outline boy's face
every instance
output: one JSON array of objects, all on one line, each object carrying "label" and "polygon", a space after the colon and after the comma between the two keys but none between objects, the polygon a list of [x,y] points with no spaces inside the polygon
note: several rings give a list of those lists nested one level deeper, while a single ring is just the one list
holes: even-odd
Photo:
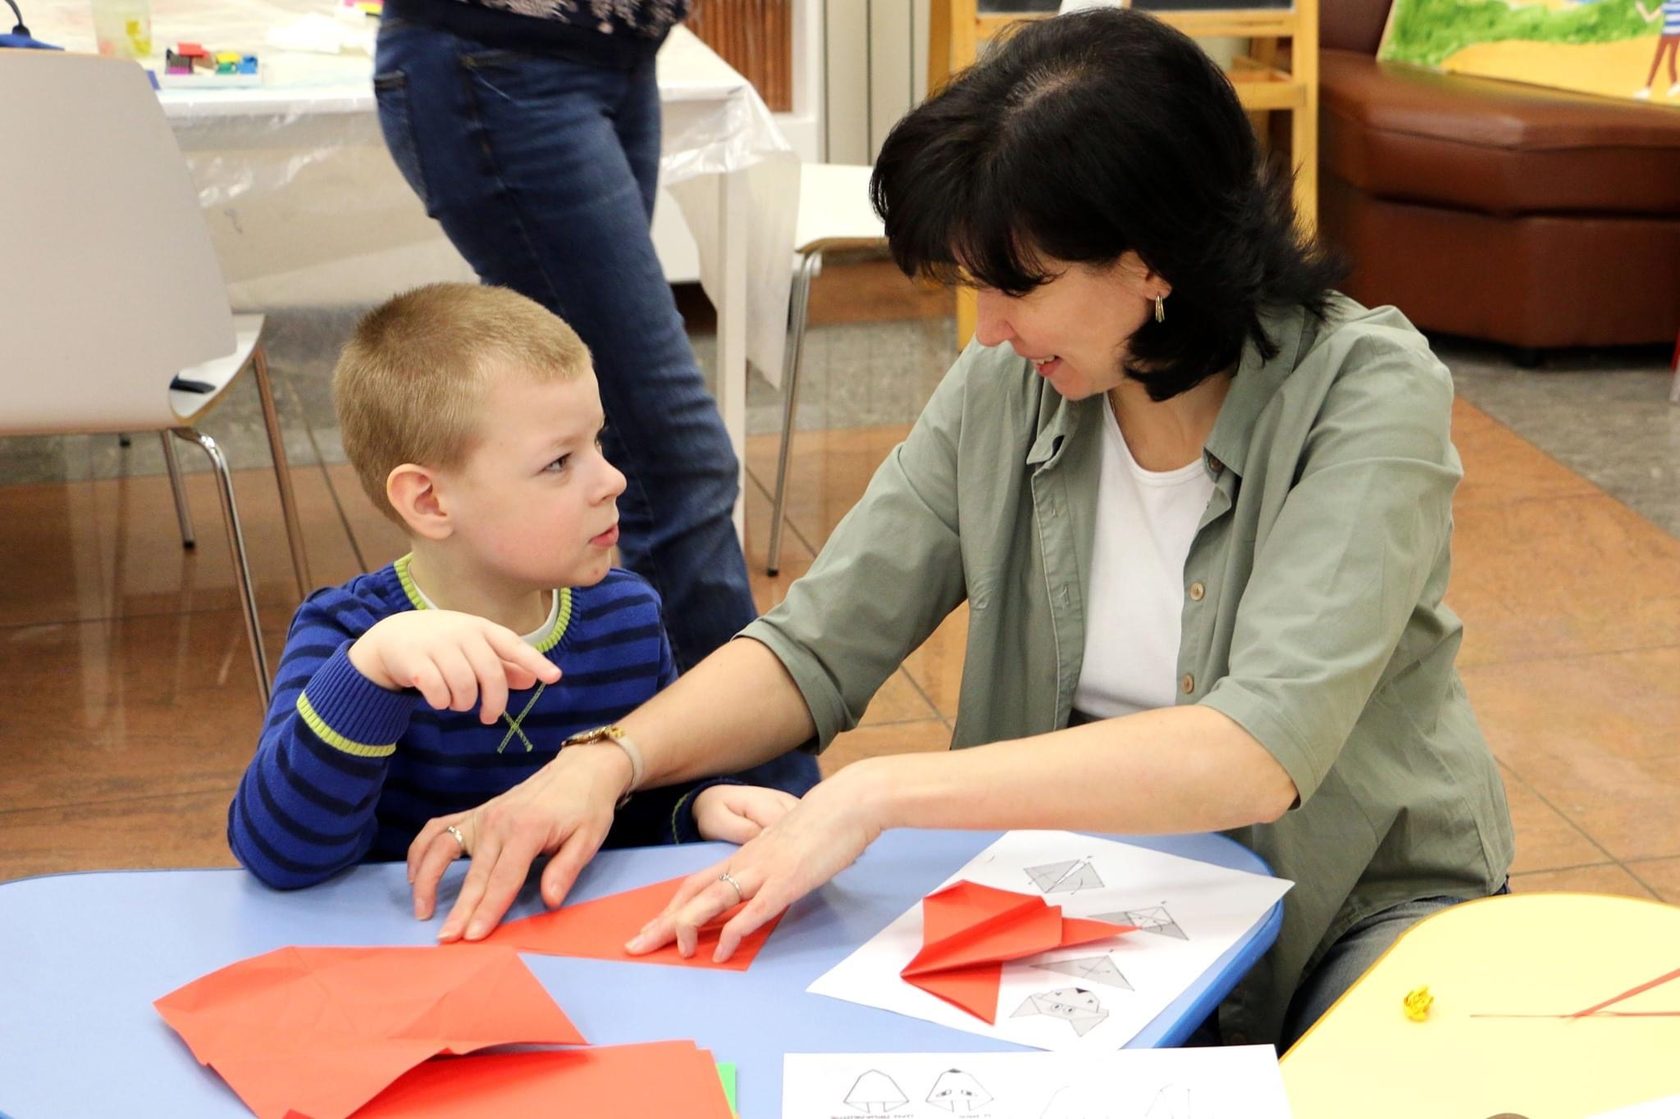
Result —
[{"label": "boy's face", "polygon": [[587,371],[571,380],[542,383],[516,372],[498,373],[493,379],[478,421],[478,443],[459,468],[439,474],[457,541],[486,579],[538,588],[593,585],[606,575],[618,536],[617,498],[626,488],[625,476],[605,459],[598,442],[605,420],[595,375]]}]

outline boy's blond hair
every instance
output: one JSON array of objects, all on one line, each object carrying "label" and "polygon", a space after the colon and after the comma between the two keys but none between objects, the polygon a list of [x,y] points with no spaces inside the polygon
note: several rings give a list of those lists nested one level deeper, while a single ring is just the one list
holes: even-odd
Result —
[{"label": "boy's blond hair", "polygon": [[399,524],[404,523],[388,499],[385,483],[392,469],[407,462],[445,470],[460,466],[477,442],[480,410],[493,375],[514,370],[539,382],[572,379],[591,369],[590,351],[571,327],[541,305],[508,289],[467,283],[439,283],[404,292],[364,315],[335,365],[333,390],[345,451],[373,504]]}]

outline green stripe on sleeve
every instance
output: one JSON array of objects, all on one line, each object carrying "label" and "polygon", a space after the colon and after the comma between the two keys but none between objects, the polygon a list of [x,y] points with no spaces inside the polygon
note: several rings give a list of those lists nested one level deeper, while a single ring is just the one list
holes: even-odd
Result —
[{"label": "green stripe on sleeve", "polygon": [[397,744],[370,745],[352,741],[331,728],[315,710],[305,692],[299,694],[296,707],[306,726],[320,739],[337,750],[353,756],[365,758],[381,758],[393,755]]}]

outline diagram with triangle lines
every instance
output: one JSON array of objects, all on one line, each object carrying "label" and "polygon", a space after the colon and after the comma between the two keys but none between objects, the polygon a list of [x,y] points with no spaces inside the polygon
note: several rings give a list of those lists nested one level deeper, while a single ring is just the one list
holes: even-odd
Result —
[{"label": "diagram with triangle lines", "polygon": [[1063,973],[1084,981],[1133,991],[1133,986],[1120,971],[1110,954],[1101,955],[1034,964],[1035,969]]},{"label": "diagram with triangle lines", "polygon": [[1094,915],[1096,920],[1132,925],[1141,931],[1188,940],[1189,936],[1173,918],[1165,905]]},{"label": "diagram with triangle lines", "polygon": [[1026,872],[1040,891],[1046,894],[1076,892],[1083,889],[1101,888],[1105,884],[1089,858],[1056,862],[1024,868]]}]

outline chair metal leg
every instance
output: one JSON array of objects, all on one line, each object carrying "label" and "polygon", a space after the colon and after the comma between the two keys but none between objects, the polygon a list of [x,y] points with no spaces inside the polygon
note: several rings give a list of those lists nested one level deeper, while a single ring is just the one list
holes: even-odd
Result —
[{"label": "chair metal leg", "polygon": [[216,474],[234,569],[242,601],[244,620],[263,710],[266,714],[271,696],[271,681],[261,631],[254,588],[237,510],[231,474],[225,455],[211,436],[191,428],[179,428],[174,431],[179,437],[198,444],[205,452]]},{"label": "chair metal leg", "polygon": [[779,575],[779,560],[785,521],[785,499],[798,384],[807,322],[810,287],[821,261],[822,253],[818,250],[803,254],[794,276],[791,290],[790,327],[786,358],[784,362],[783,412],[767,561],[768,575]]},{"label": "chair metal leg", "polygon": [[189,549],[195,548],[196,540],[192,516],[184,486],[179,462],[174,445],[174,438],[168,430],[159,432],[166,468],[176,509],[183,547]]},{"label": "chair metal leg", "polygon": [[308,596],[313,589],[292,486],[288,459],[285,451],[264,348],[260,344],[252,350],[251,364],[260,399],[271,452],[292,561],[300,599]]}]

